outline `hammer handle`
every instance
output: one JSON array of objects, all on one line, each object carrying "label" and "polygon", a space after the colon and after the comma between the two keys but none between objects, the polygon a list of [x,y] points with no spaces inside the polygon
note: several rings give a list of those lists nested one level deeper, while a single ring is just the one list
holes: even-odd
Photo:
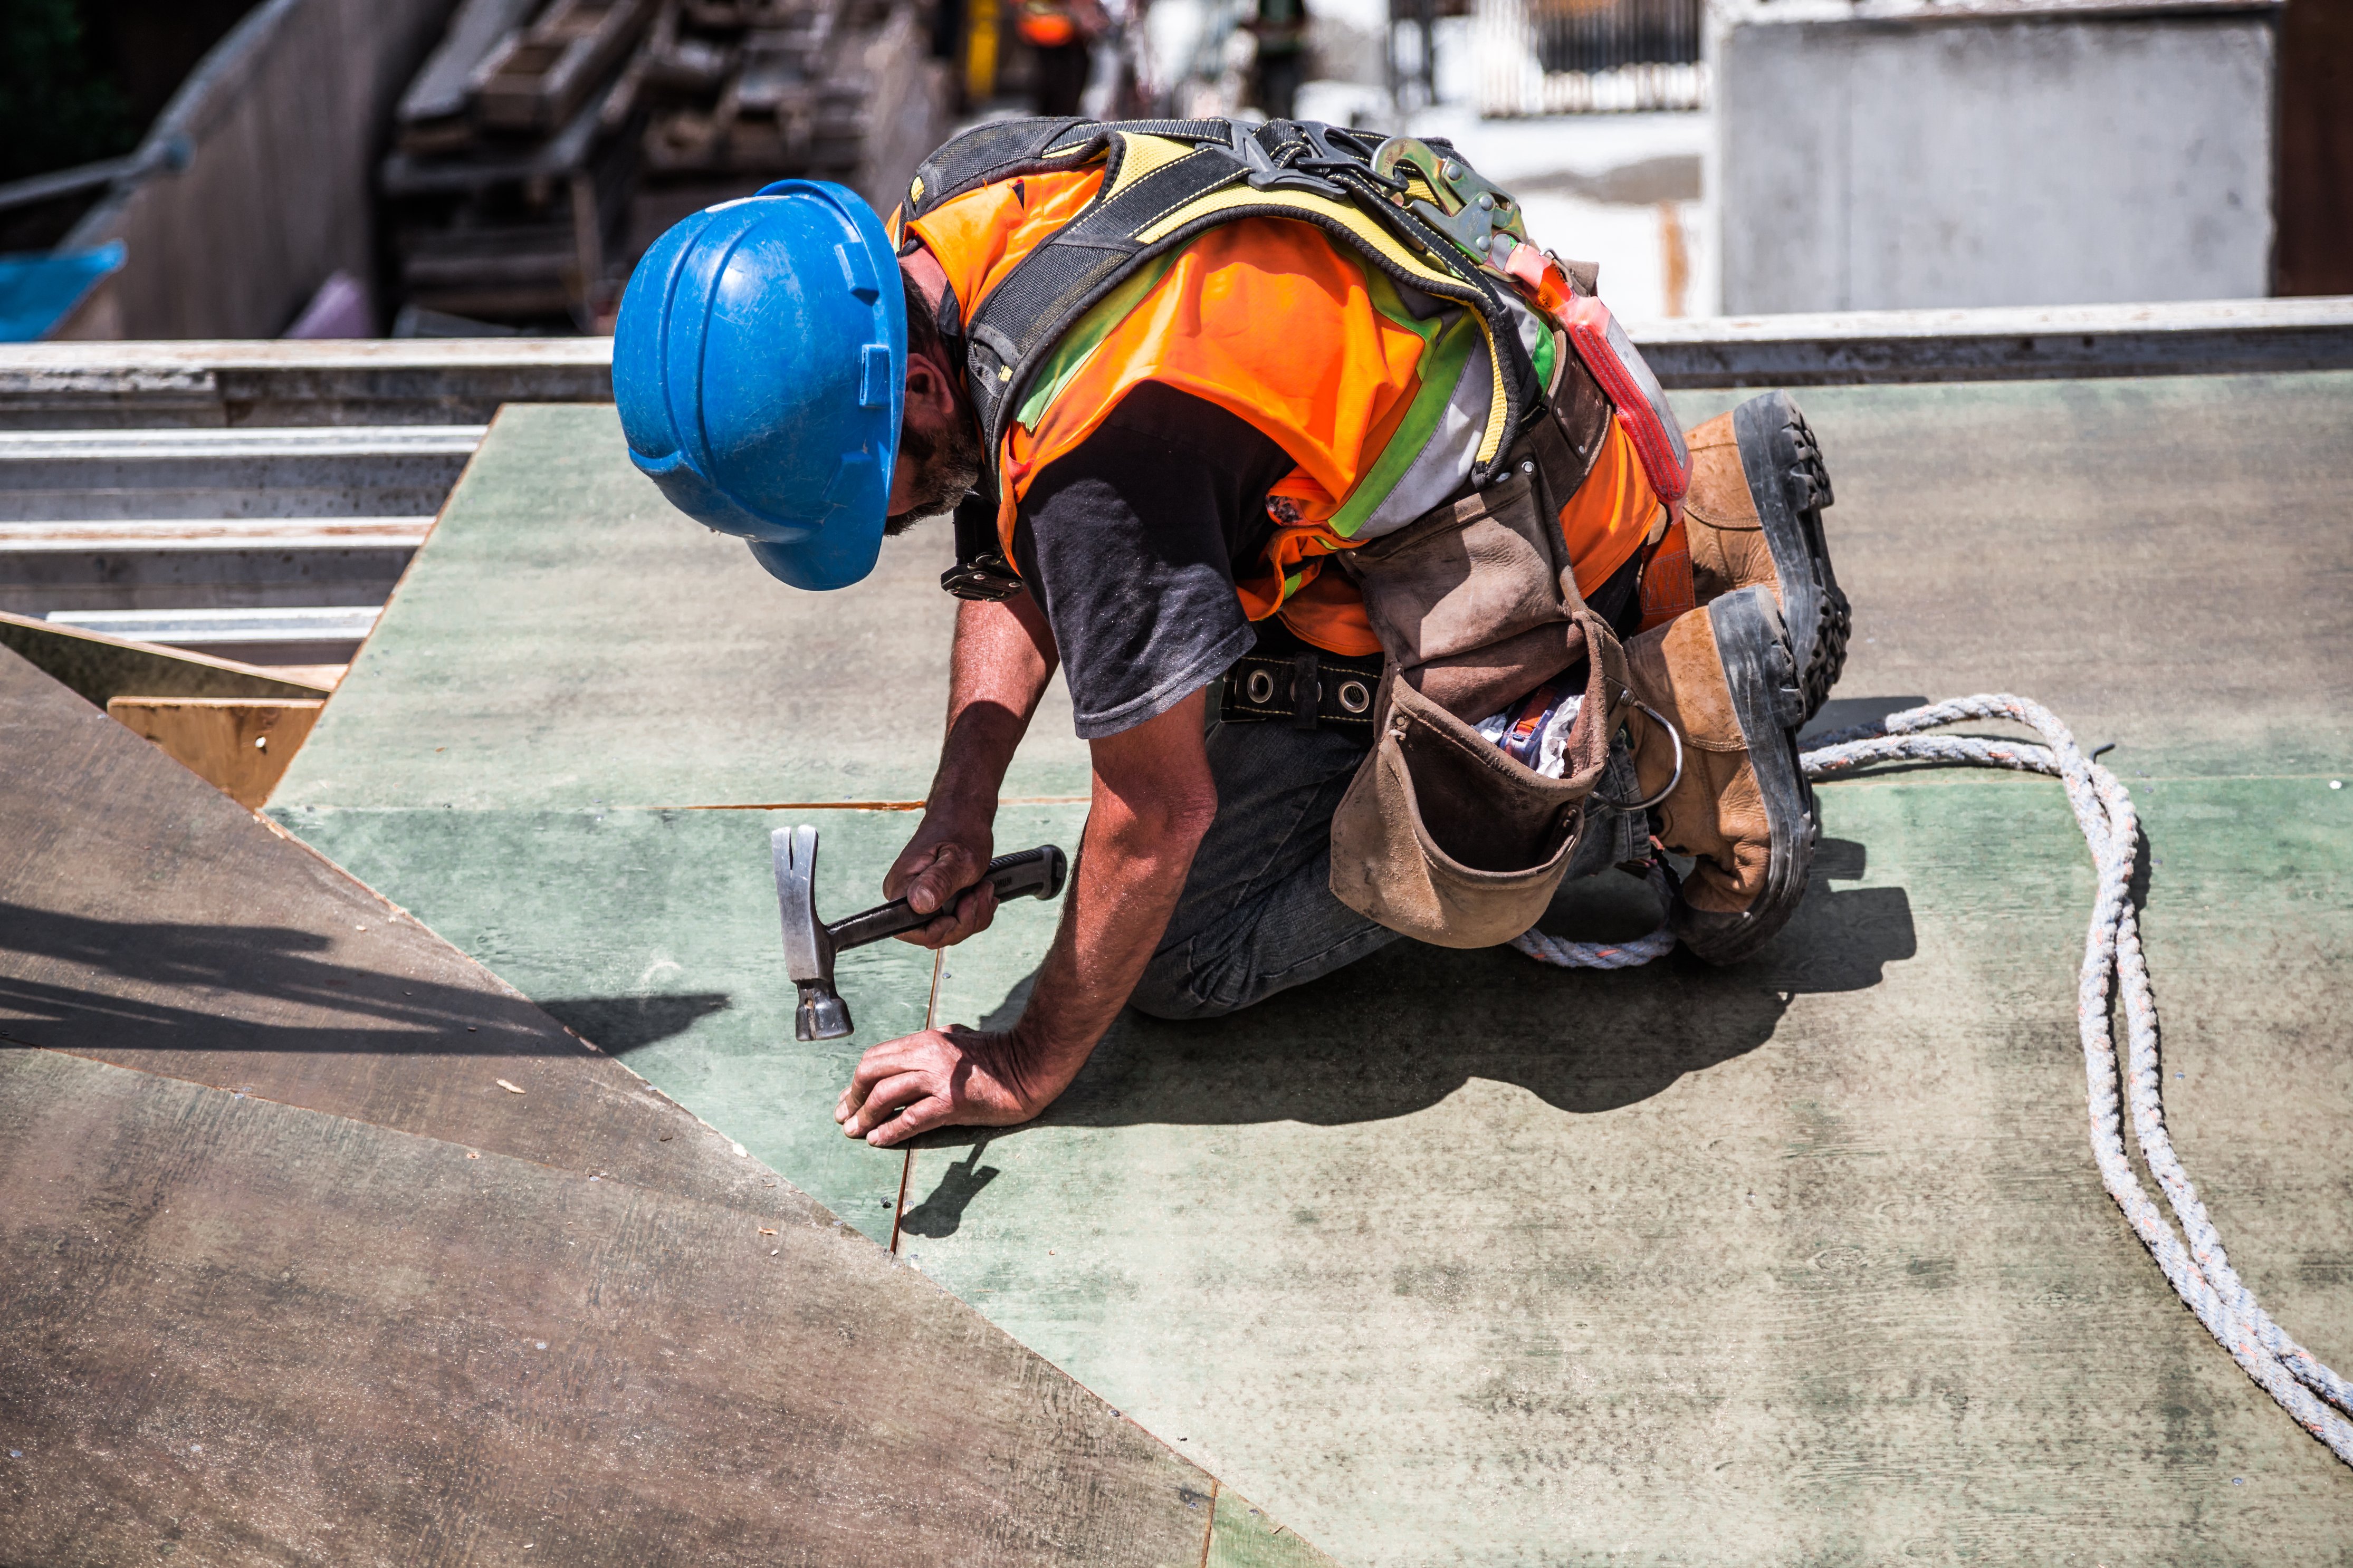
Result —
[{"label": "hammer handle", "polygon": [[[1059,847],[1050,844],[1024,851],[999,857],[990,862],[983,879],[993,886],[1000,901],[1025,895],[1050,900],[1061,891],[1067,877],[1067,860]],[[919,913],[902,898],[853,915],[826,927],[834,952],[841,952],[922,927],[942,912]],[[946,909],[965,889],[961,889],[941,907]]]}]

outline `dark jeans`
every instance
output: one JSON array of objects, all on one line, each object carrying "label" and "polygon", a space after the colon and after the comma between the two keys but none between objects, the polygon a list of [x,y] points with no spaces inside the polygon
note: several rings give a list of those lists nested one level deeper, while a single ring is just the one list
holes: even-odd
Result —
[{"label": "dark jeans", "polygon": [[1156,952],[1131,997],[1131,1005],[1154,1016],[1181,1020],[1219,1016],[1345,966],[1398,939],[1396,934],[1341,904],[1328,889],[1331,819],[1370,742],[1369,731],[1327,728],[1303,731],[1281,721],[1210,724],[1205,742],[1219,797],[1219,811],[1193,861],[1186,886]]}]

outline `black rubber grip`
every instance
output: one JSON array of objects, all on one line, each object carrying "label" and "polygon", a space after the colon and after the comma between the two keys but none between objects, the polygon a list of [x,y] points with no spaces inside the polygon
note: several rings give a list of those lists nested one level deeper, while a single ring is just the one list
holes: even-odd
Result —
[{"label": "black rubber grip", "polygon": [[[983,878],[994,887],[1000,900],[1024,896],[1050,900],[1061,892],[1067,879],[1067,858],[1059,847],[1048,844],[991,860]],[[836,953],[924,926],[940,912],[918,913],[902,898],[853,915],[828,926],[826,932]]]}]

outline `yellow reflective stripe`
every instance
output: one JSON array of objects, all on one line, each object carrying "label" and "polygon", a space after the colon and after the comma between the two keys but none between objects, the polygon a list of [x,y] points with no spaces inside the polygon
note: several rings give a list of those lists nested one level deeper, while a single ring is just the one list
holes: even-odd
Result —
[{"label": "yellow reflective stripe", "polygon": [[[1137,239],[1146,245],[1205,216],[1237,207],[1292,206],[1326,225],[1343,227],[1356,242],[1419,277],[1431,279],[1451,288],[1461,286],[1456,276],[1422,261],[1382,226],[1352,205],[1294,190],[1261,191],[1245,185],[1228,187],[1177,207],[1138,232]],[[1483,465],[1493,460],[1504,447],[1509,405],[1504,358],[1484,312],[1474,308],[1471,312],[1488,341],[1493,380],[1489,421],[1475,460]]]},{"label": "yellow reflective stripe", "polygon": [[1176,228],[1212,213],[1240,206],[1291,206],[1314,215],[1317,219],[1346,228],[1360,244],[1420,277],[1451,286],[1460,282],[1454,276],[1422,260],[1383,228],[1349,204],[1302,192],[1286,190],[1261,191],[1244,185],[1221,188],[1165,215],[1142,230],[1136,237],[1148,246]]},{"label": "yellow reflective stripe", "polygon": [[1103,193],[1101,200],[1108,200],[1152,173],[1192,153],[1196,149],[1192,144],[1163,137],[1122,132],[1123,153],[1119,170],[1112,185]]}]

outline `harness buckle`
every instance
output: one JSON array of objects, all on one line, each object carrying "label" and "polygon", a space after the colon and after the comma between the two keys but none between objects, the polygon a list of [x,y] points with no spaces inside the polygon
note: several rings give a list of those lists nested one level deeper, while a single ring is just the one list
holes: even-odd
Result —
[{"label": "harness buckle", "polygon": [[953,596],[967,601],[1001,602],[1023,593],[1026,584],[1001,551],[995,531],[996,507],[979,492],[971,492],[955,508],[954,521],[956,563],[941,575],[941,586]]},{"label": "harness buckle", "polygon": [[[1501,268],[1496,242],[1500,235],[1518,243],[1528,242],[1521,210],[1510,194],[1483,178],[1453,151],[1415,138],[1391,137],[1373,152],[1373,174],[1402,192],[1408,182],[1402,171],[1409,168],[1437,197],[1436,204],[1413,198],[1400,204],[1446,236],[1465,255],[1483,266]],[[1511,247],[1506,245],[1501,254],[1508,257]]]}]

